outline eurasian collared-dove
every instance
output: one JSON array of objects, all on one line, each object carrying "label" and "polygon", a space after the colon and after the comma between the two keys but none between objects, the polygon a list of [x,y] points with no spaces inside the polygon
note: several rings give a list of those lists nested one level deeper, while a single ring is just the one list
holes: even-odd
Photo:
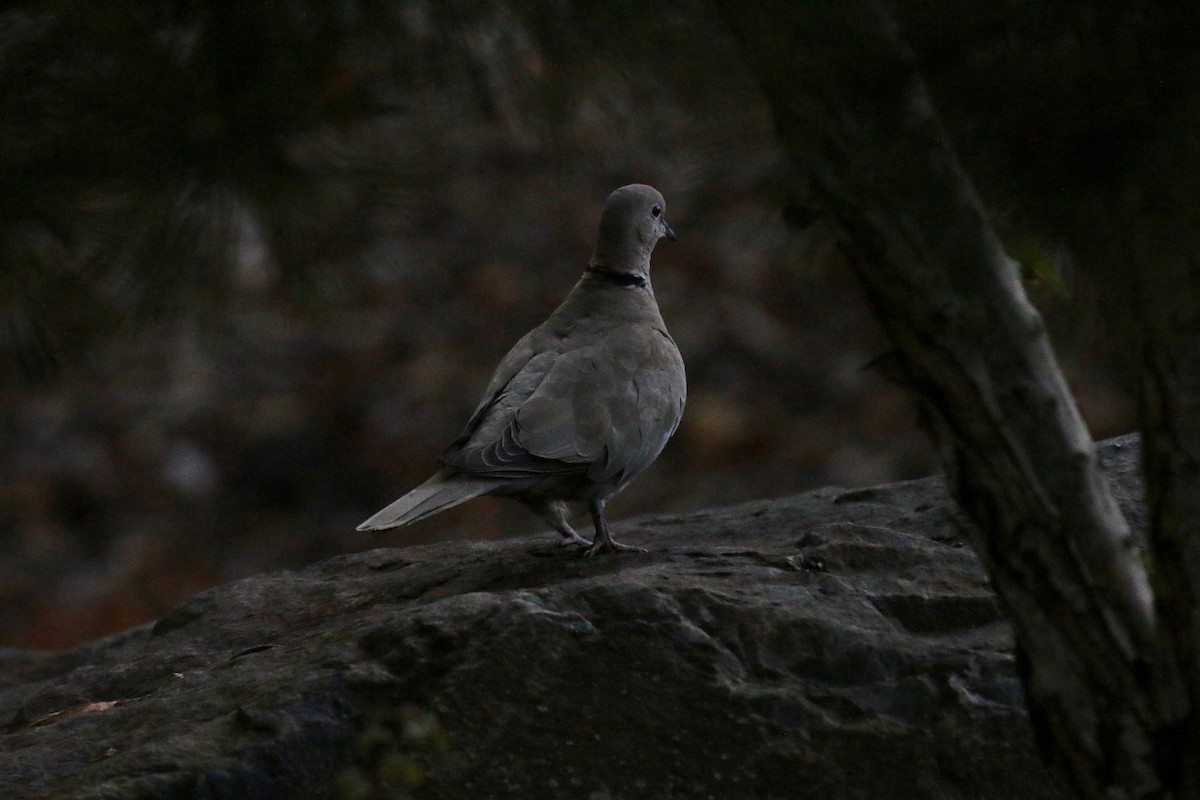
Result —
[{"label": "eurasian collared-dove", "polygon": [[[464,431],[440,456],[441,467],[431,478],[361,524],[357,530],[380,530],[406,525],[484,494],[518,499],[554,527],[567,542],[588,546],[587,555],[634,548],[614,541],[605,519],[605,503],[655,460],[680,422],[687,392],[682,358],[660,315],[649,279],[650,256],[660,237],[676,238],[664,217],[665,201],[651,186],[635,184],[616,189],[607,199],[602,212],[595,251],[582,278],[548,319],[523,337],[502,360]],[[568,522],[565,501],[586,501],[595,527],[594,542],[581,537]]]}]

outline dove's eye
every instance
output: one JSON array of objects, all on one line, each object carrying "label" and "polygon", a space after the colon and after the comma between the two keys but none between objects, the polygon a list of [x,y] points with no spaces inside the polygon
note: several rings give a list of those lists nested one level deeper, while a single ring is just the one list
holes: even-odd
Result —
[{"label": "dove's eye", "polygon": [[662,212],[662,206],[657,204],[652,208],[652,215],[656,218],[660,216]]}]

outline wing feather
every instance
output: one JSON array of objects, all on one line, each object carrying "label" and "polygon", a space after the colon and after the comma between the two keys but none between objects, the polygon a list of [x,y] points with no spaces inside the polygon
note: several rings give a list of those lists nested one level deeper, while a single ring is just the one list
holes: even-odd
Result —
[{"label": "wing feather", "polygon": [[678,423],[682,406],[675,387],[682,379],[682,362],[671,340],[641,326],[628,325],[573,349],[562,339],[523,359],[511,355],[501,365],[507,377],[501,382],[501,368],[493,379],[490,394],[480,406],[465,432],[443,456],[443,465],[475,475],[490,478],[520,478],[550,475],[587,474],[590,480],[621,485],[652,463]]}]

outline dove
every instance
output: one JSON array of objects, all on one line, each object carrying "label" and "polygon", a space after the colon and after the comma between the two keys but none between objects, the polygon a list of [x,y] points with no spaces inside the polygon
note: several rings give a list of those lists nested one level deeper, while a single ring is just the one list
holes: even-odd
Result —
[{"label": "dove", "polygon": [[[550,317],[519,340],[501,361],[464,430],[438,458],[440,467],[432,477],[362,523],[357,531],[377,531],[408,525],[484,494],[519,500],[563,536],[563,543],[584,546],[586,555],[642,549],[616,542],[606,520],[605,503],[654,462],[680,423],[687,395],[683,359],[661,316],[650,281],[651,254],[660,238],[677,239],[665,218],[665,199],[654,187],[636,183],[614,190],[603,205],[594,252],[581,278]],[[567,502],[585,503],[594,525],[591,542],[573,529],[568,520]]]}]

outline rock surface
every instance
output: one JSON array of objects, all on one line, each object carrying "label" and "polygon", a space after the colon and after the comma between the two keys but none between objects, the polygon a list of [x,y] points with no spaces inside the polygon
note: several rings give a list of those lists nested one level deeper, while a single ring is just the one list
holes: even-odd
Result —
[{"label": "rock surface", "polygon": [[[941,482],[931,479],[853,491],[826,490],[682,516],[648,518],[617,525],[626,540],[651,551],[584,560],[549,535],[484,544],[454,543],[352,554],[297,571],[262,575],[202,592],[158,622],[63,653],[0,652],[0,796],[8,798],[654,798],[1060,798],[1067,792],[1037,755],[1012,664],[1010,631],[972,551],[963,545]],[[1136,442],[1127,437],[1104,444],[1106,467],[1130,521],[1141,524]]]}]

